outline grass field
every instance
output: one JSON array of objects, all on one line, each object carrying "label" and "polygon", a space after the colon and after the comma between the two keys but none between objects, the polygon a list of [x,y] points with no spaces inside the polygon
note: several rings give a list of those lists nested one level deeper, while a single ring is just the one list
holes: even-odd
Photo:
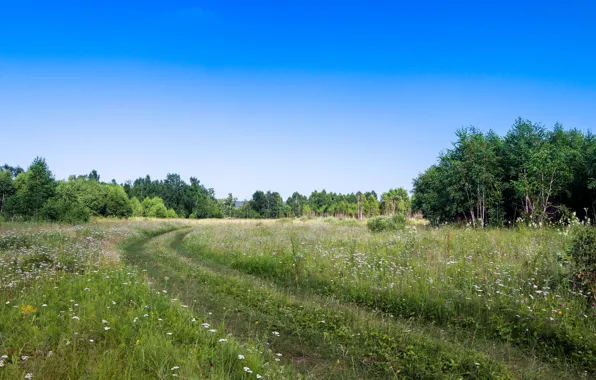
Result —
[{"label": "grass field", "polygon": [[159,221],[103,222],[74,227],[43,225],[0,225],[0,379],[25,378],[127,378],[248,379],[252,378],[373,379],[405,378],[424,379],[588,379],[596,376],[596,310],[573,284],[568,256],[574,229],[509,229],[477,230],[447,227],[410,226],[405,231],[371,234],[363,222],[330,220],[316,220],[163,222]]}]

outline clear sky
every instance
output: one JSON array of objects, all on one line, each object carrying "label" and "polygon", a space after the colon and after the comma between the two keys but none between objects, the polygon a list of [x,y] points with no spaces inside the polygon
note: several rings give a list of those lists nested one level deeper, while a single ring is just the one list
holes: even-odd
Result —
[{"label": "clear sky", "polygon": [[308,195],[314,188],[343,193],[374,189],[379,193],[400,185],[410,190],[412,178],[435,162],[440,150],[450,147],[456,129],[470,125],[505,133],[518,115],[551,126],[558,121],[566,127],[586,130],[596,127],[596,4],[592,1],[467,1],[176,1],[16,1],[0,0],[0,162],[26,167],[36,155],[44,156],[58,179],[96,169],[105,181],[114,178],[120,183],[146,174],[163,179],[168,172],[178,172],[185,180],[194,175],[223,198],[229,191],[241,199],[250,197],[256,189],[279,191],[284,199],[296,190]]}]

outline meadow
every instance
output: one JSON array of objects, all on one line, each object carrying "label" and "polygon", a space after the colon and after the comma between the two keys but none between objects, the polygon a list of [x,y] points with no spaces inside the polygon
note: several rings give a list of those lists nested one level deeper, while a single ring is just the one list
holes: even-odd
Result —
[{"label": "meadow", "polygon": [[16,223],[0,225],[0,379],[27,378],[141,379],[178,377],[192,379],[376,379],[402,378],[423,379],[588,379],[596,377],[596,310],[591,297],[576,280],[577,269],[570,255],[579,234],[588,227],[573,225],[543,228],[525,226],[487,229],[410,224],[403,230],[371,233],[363,221],[330,219],[160,221],[156,220],[101,221],[79,226]]}]

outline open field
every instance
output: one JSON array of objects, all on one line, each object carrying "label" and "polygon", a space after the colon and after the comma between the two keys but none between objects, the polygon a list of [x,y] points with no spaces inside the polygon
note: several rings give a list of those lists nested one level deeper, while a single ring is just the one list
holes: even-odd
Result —
[{"label": "open field", "polygon": [[593,378],[596,374],[596,309],[570,281],[572,271],[568,256],[576,227],[553,229],[496,229],[480,230],[446,227],[411,226],[402,231],[371,234],[364,223],[354,221],[281,219],[276,221],[217,220],[187,221],[104,221],[76,227],[14,224],[0,227],[0,379],[23,378],[29,374],[34,378],[181,378],[244,379],[256,378],[371,379],[404,378],[427,379],[562,379]]}]

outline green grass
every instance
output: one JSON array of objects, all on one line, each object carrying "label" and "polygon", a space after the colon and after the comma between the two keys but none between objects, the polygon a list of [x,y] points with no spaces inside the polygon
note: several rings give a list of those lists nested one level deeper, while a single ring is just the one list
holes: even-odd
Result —
[{"label": "green grass", "polygon": [[[12,231],[1,240],[4,245],[0,263],[3,278],[10,278],[15,285],[0,290],[0,356],[4,356],[0,370],[0,379],[22,378],[31,373],[34,378],[57,379],[67,378],[128,379],[163,378],[167,377],[223,379],[285,376],[286,370],[275,362],[273,354],[256,342],[248,341],[239,342],[229,335],[221,323],[210,323],[207,328],[207,316],[194,314],[190,308],[163,291],[157,291],[149,285],[145,274],[136,268],[113,264],[108,266],[99,259],[103,252],[106,234],[121,234],[121,241],[137,242],[180,227],[171,225],[156,225],[130,231],[130,227],[100,227],[54,231],[39,231],[32,234]],[[39,267],[24,258],[30,255],[35,257],[46,256],[45,266]],[[58,260],[71,259],[71,266],[58,265]]]},{"label": "green grass", "polygon": [[243,227],[220,225],[207,226],[188,235],[185,241],[186,249],[225,266],[272,281],[289,289],[308,289],[316,294],[335,298],[345,303],[355,303],[370,310],[378,310],[398,318],[424,320],[434,325],[465,330],[472,334],[520,346],[546,360],[581,372],[596,369],[596,337],[594,307],[586,307],[586,297],[570,287],[566,253],[570,240],[566,231],[550,230],[493,230],[483,231],[445,228],[372,235],[363,229],[314,224],[310,225]]},{"label": "green grass", "polygon": [[412,227],[396,232],[371,234],[363,222],[285,220],[281,222],[240,223],[215,221],[196,224],[149,221],[122,222],[108,221],[73,227],[28,224],[4,226],[0,233],[0,351],[0,379],[22,378],[30,373],[36,378],[144,379],[174,377],[198,379],[291,378],[336,379],[533,379],[594,378],[596,365],[596,310],[570,282],[572,267],[566,254],[572,241],[573,230],[537,229],[482,230]]}]

